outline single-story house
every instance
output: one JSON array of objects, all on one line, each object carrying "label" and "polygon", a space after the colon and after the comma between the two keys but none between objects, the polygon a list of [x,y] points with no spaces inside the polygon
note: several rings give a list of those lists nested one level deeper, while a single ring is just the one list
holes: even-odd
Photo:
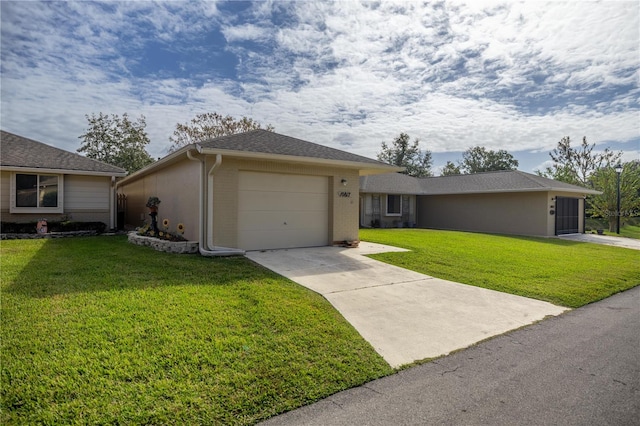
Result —
[{"label": "single-story house", "polygon": [[360,178],[360,225],[365,226],[396,227],[413,226],[424,228],[535,236],[549,236],[584,232],[585,196],[601,192],[519,171],[500,171],[474,174],[423,178],[416,178],[397,173],[368,176]]},{"label": "single-story house", "polygon": [[116,191],[127,196],[126,224],[136,226],[149,221],[148,210],[145,206],[150,195],[160,198],[157,220],[161,224],[168,220],[168,231],[175,232],[178,223],[184,224],[184,238],[200,241],[200,253],[207,255],[219,255],[239,253],[246,250],[256,250],[331,245],[340,242],[357,240],[359,231],[358,214],[359,177],[379,173],[395,172],[402,169],[372,159],[265,130],[254,131],[222,137],[184,147],[118,182]]},{"label": "single-story house", "polygon": [[42,218],[56,220],[66,216],[75,221],[88,221],[103,222],[110,228],[114,228],[116,219],[115,180],[126,175],[126,170],[5,131],[0,131],[0,215],[3,222],[23,222],[36,221]]}]

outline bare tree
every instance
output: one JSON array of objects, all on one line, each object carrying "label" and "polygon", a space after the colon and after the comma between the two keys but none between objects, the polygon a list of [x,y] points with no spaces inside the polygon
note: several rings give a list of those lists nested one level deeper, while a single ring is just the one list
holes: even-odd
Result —
[{"label": "bare tree", "polygon": [[[173,152],[184,146],[195,143],[203,142],[210,139],[245,132],[262,128],[261,124],[250,118],[244,117],[238,120],[229,115],[223,116],[215,112],[199,114],[188,123],[178,123],[174,132],[170,139],[171,144],[169,148],[169,152]],[[272,131],[275,129],[269,123],[264,130]]]},{"label": "bare tree", "polygon": [[539,175],[568,183],[585,186],[590,186],[589,181],[593,173],[603,168],[609,168],[621,158],[621,152],[617,152],[610,151],[608,147],[602,152],[593,152],[595,144],[589,145],[585,136],[582,140],[582,144],[577,148],[572,147],[570,137],[562,137],[555,149],[549,153],[553,162],[552,166],[548,167],[543,171],[536,171]]}]

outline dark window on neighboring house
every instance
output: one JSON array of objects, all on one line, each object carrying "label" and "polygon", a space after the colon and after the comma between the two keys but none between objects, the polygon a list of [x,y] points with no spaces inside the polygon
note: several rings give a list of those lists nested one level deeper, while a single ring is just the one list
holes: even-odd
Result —
[{"label": "dark window on neighboring house", "polygon": [[59,180],[58,176],[52,175],[16,174],[15,180],[16,184],[16,207],[30,207],[34,208],[45,207],[58,207],[58,190]]},{"label": "dark window on neighboring house", "polygon": [[388,194],[387,197],[387,209],[386,214],[389,216],[400,216],[402,211],[401,207],[402,205],[402,198],[400,195],[396,195]]}]

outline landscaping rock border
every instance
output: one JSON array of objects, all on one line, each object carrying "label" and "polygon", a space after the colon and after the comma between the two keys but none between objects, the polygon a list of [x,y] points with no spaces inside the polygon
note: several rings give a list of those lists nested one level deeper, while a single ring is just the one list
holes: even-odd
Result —
[{"label": "landscaping rock border", "polygon": [[199,245],[197,241],[188,241],[174,242],[151,237],[138,235],[136,231],[128,232],[128,240],[130,243],[142,246],[148,246],[158,251],[181,254],[194,254],[199,252]]}]

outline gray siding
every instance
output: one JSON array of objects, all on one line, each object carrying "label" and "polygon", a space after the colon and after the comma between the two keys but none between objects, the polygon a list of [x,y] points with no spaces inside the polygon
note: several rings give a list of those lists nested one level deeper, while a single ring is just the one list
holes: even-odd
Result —
[{"label": "gray siding", "polygon": [[549,194],[545,192],[532,192],[528,193],[512,193],[418,196],[418,227],[425,228],[468,231],[490,233],[541,236],[550,236],[548,227],[549,217]]}]

